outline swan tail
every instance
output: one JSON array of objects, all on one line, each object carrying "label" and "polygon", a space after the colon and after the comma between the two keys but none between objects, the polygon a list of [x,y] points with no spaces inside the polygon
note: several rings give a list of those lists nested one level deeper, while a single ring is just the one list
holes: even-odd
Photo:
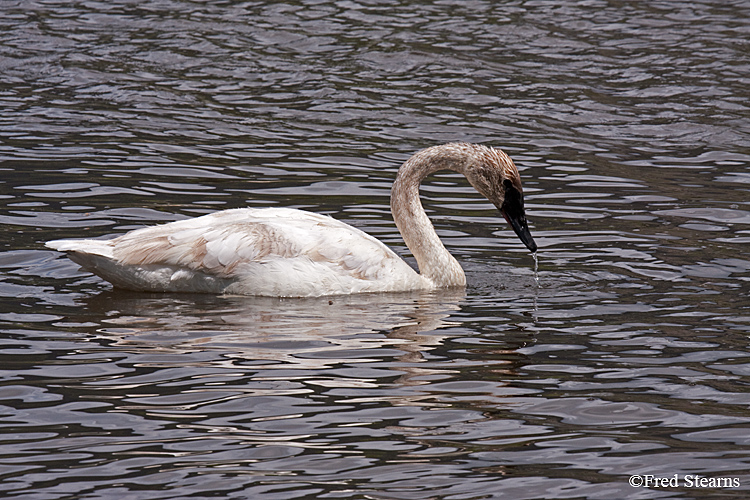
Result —
[{"label": "swan tail", "polygon": [[70,255],[90,255],[114,259],[113,246],[109,240],[67,240],[63,239],[49,241],[45,243],[45,247],[62,252],[66,252]]},{"label": "swan tail", "polygon": [[110,241],[106,240],[67,240],[63,239],[45,242],[45,247],[66,253],[69,259],[77,264],[84,270],[97,275],[111,282],[122,281],[116,278],[122,273],[117,270],[117,264],[114,258],[114,248]]},{"label": "swan tail", "polygon": [[166,264],[132,265],[119,261],[115,258],[113,240],[55,240],[45,243],[46,247],[66,253],[69,259],[77,264],[84,270],[98,276],[111,283],[114,287],[128,290],[152,292],[190,292],[221,293],[228,285],[230,281],[178,266]]}]

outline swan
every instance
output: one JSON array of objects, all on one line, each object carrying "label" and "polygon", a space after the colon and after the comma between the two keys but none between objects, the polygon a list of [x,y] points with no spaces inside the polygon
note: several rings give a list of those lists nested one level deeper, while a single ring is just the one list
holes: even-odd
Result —
[{"label": "swan", "polygon": [[526,220],[520,176],[512,160],[500,149],[469,143],[450,143],[419,150],[401,166],[391,190],[391,211],[397,227],[418,265],[419,274],[387,246],[365,232],[324,215],[288,208],[249,208],[229,209],[190,219],[138,229],[109,240],[57,240],[46,242],[47,247],[66,253],[71,260],[117,287],[136,291],[217,293],[285,297],[304,297],[374,292],[392,292],[466,286],[463,268],[444,246],[424,210],[419,195],[420,182],[433,172],[446,169],[462,173],[474,188],[496,206],[519,238],[532,253],[537,249]]}]

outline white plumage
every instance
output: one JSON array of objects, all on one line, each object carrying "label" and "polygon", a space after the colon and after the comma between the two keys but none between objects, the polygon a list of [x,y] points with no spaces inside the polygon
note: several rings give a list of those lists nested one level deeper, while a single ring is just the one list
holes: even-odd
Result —
[{"label": "white plumage", "polygon": [[[511,223],[517,208],[508,211],[503,204],[508,187],[502,187],[502,181],[509,178],[511,189],[521,188],[517,171],[508,157],[498,150],[467,144],[449,144],[420,151],[402,166],[392,191],[391,205],[397,225],[422,270],[420,275],[384,244],[360,230],[326,216],[288,208],[231,209],[191,219],[135,230],[110,240],[54,240],[45,245],[68,254],[69,258],[85,269],[104,278],[116,287],[140,291],[195,292],[296,297],[413,290],[465,285],[465,278],[460,266],[440,242],[419,201],[418,184],[425,176],[437,169],[449,168],[465,173],[473,185],[501,209]],[[519,236],[533,252],[536,248],[526,226],[521,196]]]}]

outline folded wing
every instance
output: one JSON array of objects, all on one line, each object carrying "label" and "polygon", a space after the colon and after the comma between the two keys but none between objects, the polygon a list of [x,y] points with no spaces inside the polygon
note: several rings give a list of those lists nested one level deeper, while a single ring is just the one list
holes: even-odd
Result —
[{"label": "folded wing", "polygon": [[420,277],[409,266],[382,243],[359,230],[326,216],[292,209],[238,209],[223,211],[192,219],[136,230],[111,240],[60,240],[47,243],[49,247],[68,252],[71,259],[86,269],[122,288],[147,291],[186,291],[281,296],[308,296],[375,291],[390,291],[419,288]]}]

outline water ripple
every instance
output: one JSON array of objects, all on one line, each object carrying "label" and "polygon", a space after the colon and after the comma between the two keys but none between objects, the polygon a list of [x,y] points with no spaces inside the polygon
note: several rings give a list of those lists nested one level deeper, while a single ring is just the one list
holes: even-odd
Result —
[{"label": "water ripple", "polygon": [[[0,471],[4,498],[282,498],[740,498],[750,487],[746,449],[750,267],[747,40],[750,28],[748,2],[437,2],[325,1],[279,2],[16,2],[2,4],[0,54],[0,297]],[[388,194],[398,166],[418,148],[455,140],[492,143],[510,153],[522,173],[530,228],[540,246],[535,265],[494,208],[455,175],[439,173],[422,186],[423,203],[448,247],[465,267],[470,286],[460,292],[301,300],[120,293],[42,244],[47,240],[69,237],[109,237],[131,229],[240,206],[291,206],[328,214],[376,235],[413,263],[389,215]],[[737,488],[636,488],[627,483],[630,475],[737,477]]]}]

